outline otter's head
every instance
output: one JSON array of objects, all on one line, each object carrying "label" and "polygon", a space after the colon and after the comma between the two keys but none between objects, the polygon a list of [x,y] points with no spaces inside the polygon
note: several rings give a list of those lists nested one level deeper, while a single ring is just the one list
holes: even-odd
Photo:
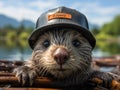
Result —
[{"label": "otter's head", "polygon": [[87,72],[90,67],[91,63],[91,54],[92,48],[87,39],[83,37],[80,33],[74,30],[68,29],[55,29],[48,31],[44,33],[44,34],[39,37],[35,45],[35,47],[33,53],[33,61],[35,61],[37,66],[38,67],[42,70],[42,74],[45,74],[43,73],[47,72],[53,75],[54,77],[59,78],[64,78],[69,76],[73,74],[74,73],[78,72],[82,74],[83,73]]}]

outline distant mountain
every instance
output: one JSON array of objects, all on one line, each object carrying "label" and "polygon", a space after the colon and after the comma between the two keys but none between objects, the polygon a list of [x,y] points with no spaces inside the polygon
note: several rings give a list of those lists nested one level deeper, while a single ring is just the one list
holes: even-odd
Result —
[{"label": "distant mountain", "polygon": [[3,27],[9,25],[16,27],[18,27],[20,24],[18,21],[12,18],[8,17],[4,15],[0,15],[0,27]]},{"label": "distant mountain", "polygon": [[89,29],[91,30],[95,28],[98,28],[96,29],[100,28],[97,24],[93,24],[89,23]]},{"label": "distant mountain", "polygon": [[16,20],[16,19],[3,15],[0,14],[0,28],[2,28],[6,26],[10,25],[14,27],[19,27],[22,23],[26,28],[29,27],[34,27],[35,25],[32,21],[26,20],[21,21],[21,22]]},{"label": "distant mountain", "polygon": [[26,27],[35,27],[35,25],[32,21],[26,20],[22,20],[21,23]]}]

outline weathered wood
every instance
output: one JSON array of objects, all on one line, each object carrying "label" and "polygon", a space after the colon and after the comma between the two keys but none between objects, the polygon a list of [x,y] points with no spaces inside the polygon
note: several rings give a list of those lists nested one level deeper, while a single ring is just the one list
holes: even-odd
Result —
[{"label": "weathered wood", "polygon": [[[52,88],[0,88],[0,90],[60,90],[62,89]],[[75,90],[75,89],[74,88],[74,90]]]},{"label": "weathered wood", "polygon": [[[11,85],[11,87],[20,87],[21,85],[21,87],[23,86],[19,83],[17,78],[13,76],[0,76],[0,85]],[[51,81],[48,79],[44,77],[45,78],[40,77],[42,78],[37,78],[35,81],[34,85],[32,86],[36,87],[40,86],[39,87],[43,86],[41,87],[45,86],[43,87],[50,87],[48,86],[55,87],[53,86],[52,85],[52,81]]]},{"label": "weathered wood", "polygon": [[[11,71],[16,67],[22,65],[23,63],[23,61],[14,61],[0,60],[0,87],[6,85],[11,86],[9,87],[22,87],[22,89],[20,88],[20,90],[33,90],[39,89],[42,90],[60,90],[61,88],[62,87],[58,85],[57,87],[56,83],[58,82],[54,82],[49,79],[45,77],[40,77],[36,79],[32,87],[30,88],[24,88],[18,81],[18,80],[13,73],[8,73]],[[102,67],[114,67],[118,65],[120,65],[120,59],[116,59],[115,57],[106,57],[104,58],[93,58],[93,60],[97,66]],[[113,80],[111,88],[111,90],[120,90],[120,79],[118,80],[118,76],[114,76],[114,73],[113,75],[116,79],[117,80]],[[104,89],[100,86],[97,86],[94,90],[106,90],[108,89]],[[15,89],[11,88],[12,90],[16,90],[15,88],[13,88]],[[117,87],[117,89],[115,89],[113,88]],[[72,89],[75,90],[75,87]],[[9,89],[5,89],[4,90],[8,90]],[[78,90],[82,90],[84,89],[80,89]],[[0,89],[1,90],[3,90],[3,89]],[[16,89],[18,90],[18,88]],[[119,77],[120,78],[120,75]]]},{"label": "weathered wood", "polygon": [[107,59],[103,60],[98,60],[94,61],[97,63],[95,64],[101,67],[104,67],[102,66],[107,67],[114,67],[120,64],[120,60],[116,60]]},{"label": "weathered wood", "polygon": [[0,66],[0,71],[7,71],[11,72],[13,69],[17,67],[18,66]]},{"label": "weathered wood", "polygon": [[97,58],[93,58],[93,60],[97,66],[98,65],[100,67],[117,67],[115,66],[120,65],[120,58],[115,57],[111,56],[113,57],[105,57]]},{"label": "weathered wood", "polygon": [[[32,86],[23,86],[19,83],[17,78],[13,76],[9,76],[5,77],[6,76],[0,76],[0,84],[1,86],[6,85],[4,86],[8,86],[10,87],[4,90],[9,90],[10,88],[13,90],[17,90],[15,89],[20,88],[22,90],[22,89],[25,90],[87,90],[85,88],[79,87],[77,86],[78,87],[74,86],[76,87],[62,87],[61,85],[57,84],[57,82],[52,81],[49,79],[45,77],[40,77],[36,79]],[[14,89],[11,88],[13,88],[14,86]],[[63,82],[62,84],[64,84]],[[91,90],[90,88],[89,90]]]},{"label": "weathered wood", "polygon": [[22,65],[23,63],[23,61],[11,60],[13,61],[7,60],[0,60],[0,63],[4,63],[8,64],[11,63],[17,65]]},{"label": "weathered wood", "polygon": [[12,72],[13,69],[23,64],[23,62],[21,61],[14,61],[4,60],[0,60],[0,71],[5,71]]},{"label": "weathered wood", "polygon": [[[13,73],[0,73],[0,86],[4,86],[5,85],[6,86],[7,85],[11,87],[23,87],[18,81],[18,80]],[[55,82],[45,77],[37,77],[39,78],[35,79],[35,82],[34,82],[32,87],[35,87],[38,88],[36,87],[41,88],[49,88],[60,89],[64,87],[58,86],[60,85],[56,83],[58,82]],[[111,90],[120,90],[120,82],[116,81],[118,80],[113,80],[111,84]],[[102,90],[100,88],[101,88],[103,88],[99,86],[100,85],[102,85],[100,84],[104,82],[102,80],[98,78],[94,78],[93,81],[94,82],[98,84],[98,86],[96,88],[99,88],[98,90]],[[113,88],[117,88],[118,89],[113,89]],[[24,87],[29,87],[27,86],[26,86]],[[84,90],[83,88],[82,90]]]},{"label": "weathered wood", "polygon": [[[0,77],[0,85],[3,84],[1,85],[9,86],[9,88],[3,89],[4,90],[10,90],[8,89],[12,90],[10,89],[14,90],[18,89],[17,90],[19,89],[15,87],[19,87],[20,90],[86,90],[85,88],[79,87],[74,86],[76,87],[63,87],[59,86],[59,83],[57,86],[56,82],[54,82],[50,80],[49,79],[44,77],[42,78],[37,78],[35,81],[35,82],[32,87],[28,86],[23,86],[19,83],[18,82],[17,78],[12,76],[13,77],[9,76],[10,77],[6,76],[8,77],[1,76],[3,77]],[[93,90],[108,90],[102,87],[98,86],[95,88],[91,90]],[[14,87],[14,89],[12,88],[11,87]],[[92,89],[88,89],[90,90]]]},{"label": "weathered wood", "polygon": [[4,72],[0,72],[0,77],[3,76],[16,76],[12,73]]},{"label": "weathered wood", "polygon": [[111,89],[112,90],[120,90],[120,83],[119,83],[115,80],[113,80],[111,86],[112,84]]},{"label": "weathered wood", "polygon": [[[118,82],[118,81],[114,79],[114,81],[113,79],[110,85],[110,90],[120,90],[120,82]],[[98,90],[102,90],[104,89],[99,89],[101,88],[103,88],[99,86],[100,85],[104,83],[101,79],[97,78],[93,78],[92,81],[96,83],[97,83],[99,88]]]}]

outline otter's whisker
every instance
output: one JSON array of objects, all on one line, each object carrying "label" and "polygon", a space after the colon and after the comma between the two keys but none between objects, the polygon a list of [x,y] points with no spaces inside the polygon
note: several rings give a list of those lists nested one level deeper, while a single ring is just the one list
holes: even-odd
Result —
[{"label": "otter's whisker", "polygon": [[44,76],[48,75],[47,74],[47,68],[44,67],[43,77]]}]

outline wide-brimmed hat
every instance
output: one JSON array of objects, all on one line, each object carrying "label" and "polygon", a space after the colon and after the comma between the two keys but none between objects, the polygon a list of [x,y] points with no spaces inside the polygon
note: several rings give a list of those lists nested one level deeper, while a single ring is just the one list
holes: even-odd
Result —
[{"label": "wide-brimmed hat", "polygon": [[65,7],[57,7],[59,8],[52,9],[42,14],[41,15],[38,19],[36,23],[36,27],[30,36],[28,40],[28,42],[31,48],[34,49],[34,46],[38,38],[39,36],[40,38],[40,34],[41,36],[44,32],[53,28],[72,28],[67,30],[69,30],[73,29],[79,31],[88,41],[92,47],[93,48],[95,47],[96,41],[96,40],[90,31],[89,32],[88,22],[86,18],[86,16],[74,9],[69,8]]}]

